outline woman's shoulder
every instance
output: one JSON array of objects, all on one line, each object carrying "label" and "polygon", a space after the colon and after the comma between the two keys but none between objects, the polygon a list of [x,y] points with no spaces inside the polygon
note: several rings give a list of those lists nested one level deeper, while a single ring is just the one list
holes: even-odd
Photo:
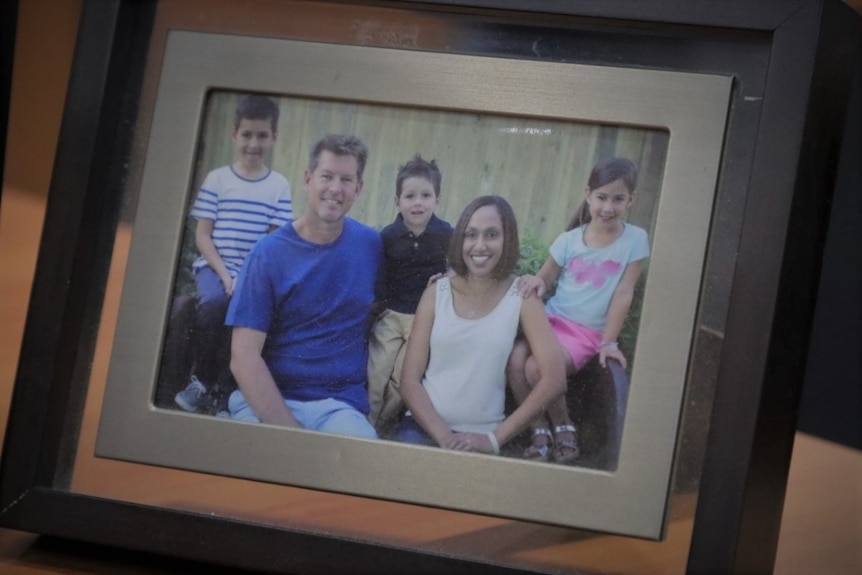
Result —
[{"label": "woman's shoulder", "polygon": [[505,279],[508,285],[505,286],[505,292],[502,298],[510,302],[510,304],[520,308],[524,299],[518,290],[518,282],[519,276],[512,274]]},{"label": "woman's shoulder", "polygon": [[431,287],[433,287],[437,290],[450,290],[452,286],[452,279],[461,277],[459,276],[454,276],[452,277],[444,275],[444,276],[437,279]]},{"label": "woman's shoulder", "polygon": [[448,294],[452,289],[452,285],[450,277],[446,276],[443,276],[427,286],[426,287],[423,292],[423,296],[434,298],[439,298]]},{"label": "woman's shoulder", "polygon": [[533,295],[526,297],[519,293],[517,287],[518,285],[516,277],[516,281],[514,281],[507,292],[507,297],[517,298],[520,312],[522,317],[526,314],[537,314],[544,315],[545,304],[542,298]]}]

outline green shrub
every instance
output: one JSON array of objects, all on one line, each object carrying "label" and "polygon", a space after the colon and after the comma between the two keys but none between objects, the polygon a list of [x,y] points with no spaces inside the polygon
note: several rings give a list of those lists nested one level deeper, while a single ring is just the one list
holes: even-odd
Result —
[{"label": "green shrub", "polygon": [[527,274],[534,275],[537,273],[548,257],[548,247],[541,240],[527,235],[520,240],[520,257],[515,270],[516,275],[523,275]]},{"label": "green shrub", "polygon": [[198,251],[195,244],[195,238],[196,220],[189,217],[186,221],[184,229],[180,255],[176,274],[174,290],[174,295],[189,295],[194,294],[196,289],[192,269],[192,264],[199,255]]},{"label": "green shrub", "polygon": [[633,357],[636,345],[644,293],[646,279],[648,268],[648,260],[643,263],[643,270],[639,279],[635,287],[632,304],[625,320],[618,339],[619,347],[630,362]]}]

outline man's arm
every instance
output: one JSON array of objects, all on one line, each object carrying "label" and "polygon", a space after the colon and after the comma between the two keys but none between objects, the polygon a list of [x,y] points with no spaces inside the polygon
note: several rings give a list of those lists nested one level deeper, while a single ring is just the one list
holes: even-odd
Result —
[{"label": "man's arm", "polygon": [[261,422],[291,427],[302,427],[285,404],[268,367],[261,356],[267,333],[244,327],[234,327],[232,332],[231,353],[231,370],[247,402]]}]

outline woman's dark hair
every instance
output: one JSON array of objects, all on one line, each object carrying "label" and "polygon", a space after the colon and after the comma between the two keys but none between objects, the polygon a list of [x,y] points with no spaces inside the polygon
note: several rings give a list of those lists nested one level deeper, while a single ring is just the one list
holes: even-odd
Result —
[{"label": "woman's dark hair", "polygon": [[490,195],[477,198],[470,202],[463,210],[455,227],[449,246],[448,257],[449,265],[454,272],[464,277],[469,273],[463,258],[463,246],[467,227],[474,213],[479,209],[486,206],[494,206],[499,214],[502,223],[503,243],[502,254],[492,274],[493,279],[502,279],[509,276],[514,270],[520,257],[520,247],[516,219],[511,205],[503,198],[499,196]]},{"label": "woman's dark hair", "polygon": [[[593,191],[617,180],[621,180],[632,195],[636,191],[638,173],[637,168],[631,160],[618,157],[612,157],[599,161],[592,170],[588,182],[588,190]],[[566,228],[568,231],[590,222],[589,207],[585,198]]]}]

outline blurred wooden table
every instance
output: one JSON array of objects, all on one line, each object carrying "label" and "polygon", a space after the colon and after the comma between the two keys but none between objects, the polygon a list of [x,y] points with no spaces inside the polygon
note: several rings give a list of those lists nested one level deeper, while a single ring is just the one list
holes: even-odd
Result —
[{"label": "blurred wooden table", "polygon": [[[805,434],[797,434],[793,456],[775,571],[782,574],[862,574],[862,452],[821,440]],[[37,250],[44,206],[41,197],[6,188],[3,193],[0,221],[0,320],[0,440],[4,433],[16,363]],[[61,540],[0,528],[0,574],[86,574],[187,573],[197,566],[190,562]],[[214,568],[207,566],[206,570],[212,574]]]}]

